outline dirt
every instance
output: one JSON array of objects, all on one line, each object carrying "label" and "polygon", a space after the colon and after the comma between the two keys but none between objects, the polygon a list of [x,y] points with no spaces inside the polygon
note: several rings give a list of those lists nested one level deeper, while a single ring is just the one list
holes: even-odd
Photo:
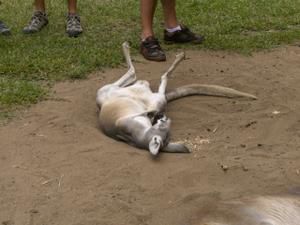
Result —
[{"label": "dirt", "polygon": [[[88,80],[60,83],[55,86],[49,99],[34,106],[6,125],[0,127],[0,225],[200,225],[201,217],[214,212],[217,202],[258,195],[276,195],[300,186],[300,87],[300,47],[290,46],[266,52],[256,53],[252,56],[244,56],[232,53],[201,51],[186,51],[187,59],[178,67],[169,83],[169,89],[191,83],[202,83],[223,85],[256,95],[259,99],[255,101],[200,96],[194,96],[173,102],[168,105],[167,115],[172,119],[172,141],[185,141],[192,150],[192,154],[161,154],[159,158],[153,159],[148,152],[111,139],[102,134],[98,127],[95,98],[96,90],[105,84],[115,80],[127,71],[125,67],[92,74]],[[134,56],[138,78],[149,80],[155,89],[158,85],[160,77],[174,58],[174,53],[169,53],[167,63],[146,62],[139,56]]]}]

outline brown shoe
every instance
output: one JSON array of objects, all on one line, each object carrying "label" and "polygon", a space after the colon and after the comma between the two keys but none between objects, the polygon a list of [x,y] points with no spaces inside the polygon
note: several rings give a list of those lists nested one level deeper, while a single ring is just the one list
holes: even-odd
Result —
[{"label": "brown shoe", "polygon": [[196,34],[192,32],[189,28],[183,25],[180,25],[181,28],[182,29],[174,32],[169,32],[166,30],[164,30],[164,40],[165,42],[170,44],[173,43],[189,43],[200,44],[204,41],[204,37],[201,35]]},{"label": "brown shoe", "polygon": [[142,41],[140,47],[140,52],[147,60],[156,61],[166,61],[166,56],[164,52],[160,46],[158,39],[152,36],[151,36]]}]

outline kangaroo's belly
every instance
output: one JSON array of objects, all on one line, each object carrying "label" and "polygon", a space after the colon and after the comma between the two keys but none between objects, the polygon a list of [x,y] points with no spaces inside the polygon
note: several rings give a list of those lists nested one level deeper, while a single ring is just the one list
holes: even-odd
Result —
[{"label": "kangaroo's belly", "polygon": [[[116,90],[112,93],[111,94],[112,99],[122,98],[124,101],[125,97],[126,99],[130,99],[131,101],[144,107],[145,111],[162,111],[167,103],[164,95],[157,93],[153,93],[149,87],[149,83],[145,81],[140,81],[139,81],[135,84],[129,87],[123,88]],[[146,84],[143,83],[146,82]]]},{"label": "kangaroo's belly", "polygon": [[129,98],[123,97],[125,98],[119,98],[113,99],[103,104],[100,111],[99,116],[100,127],[107,135],[112,136],[116,135],[118,132],[116,125],[116,121],[121,118],[133,116],[140,114],[141,114],[147,111],[147,106],[138,102],[135,101]]}]

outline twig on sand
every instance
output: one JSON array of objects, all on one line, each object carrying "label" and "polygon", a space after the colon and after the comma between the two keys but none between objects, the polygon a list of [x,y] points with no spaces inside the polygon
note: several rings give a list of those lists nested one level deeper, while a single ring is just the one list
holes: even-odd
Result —
[{"label": "twig on sand", "polygon": [[48,180],[47,180],[41,183],[43,185],[45,185],[53,181],[55,179],[50,179]]},{"label": "twig on sand", "polygon": [[218,129],[218,127],[215,127],[212,132],[212,133],[216,133],[216,132]]},{"label": "twig on sand", "polygon": [[50,179],[43,182],[40,184],[44,185],[48,184],[56,180],[58,181],[58,187],[61,187],[62,179],[64,176],[64,174],[62,174],[59,179],[55,178],[56,179]]},{"label": "twig on sand", "polygon": [[61,185],[62,177],[63,179],[64,175],[63,173],[60,177],[59,181],[58,182],[58,187],[62,186]]}]

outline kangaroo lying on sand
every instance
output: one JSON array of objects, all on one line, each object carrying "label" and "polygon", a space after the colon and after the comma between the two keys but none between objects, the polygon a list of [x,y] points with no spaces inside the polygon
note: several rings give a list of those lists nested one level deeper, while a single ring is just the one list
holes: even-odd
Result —
[{"label": "kangaroo lying on sand", "polygon": [[182,144],[176,143],[171,143],[169,138],[171,121],[164,113],[167,103],[173,100],[190,95],[202,95],[221,96],[230,98],[239,97],[243,97],[252,99],[256,99],[255,96],[228,88],[214,85],[189,85],[177,88],[173,91],[166,93],[166,89],[168,78],[176,67],[184,59],[184,53],[178,54],[175,60],[166,73],[162,75],[160,84],[157,92],[152,92],[148,81],[140,80],[136,80],[135,68],[132,63],[130,55],[129,46],[127,42],[122,45],[124,55],[129,69],[120,79],[113,83],[106,85],[98,90],[96,101],[99,108],[99,117],[100,127],[106,135],[115,139],[124,141],[131,145],[135,146],[142,149],[149,149],[152,155],[157,155],[159,151],[177,153],[189,153],[189,149]]}]

